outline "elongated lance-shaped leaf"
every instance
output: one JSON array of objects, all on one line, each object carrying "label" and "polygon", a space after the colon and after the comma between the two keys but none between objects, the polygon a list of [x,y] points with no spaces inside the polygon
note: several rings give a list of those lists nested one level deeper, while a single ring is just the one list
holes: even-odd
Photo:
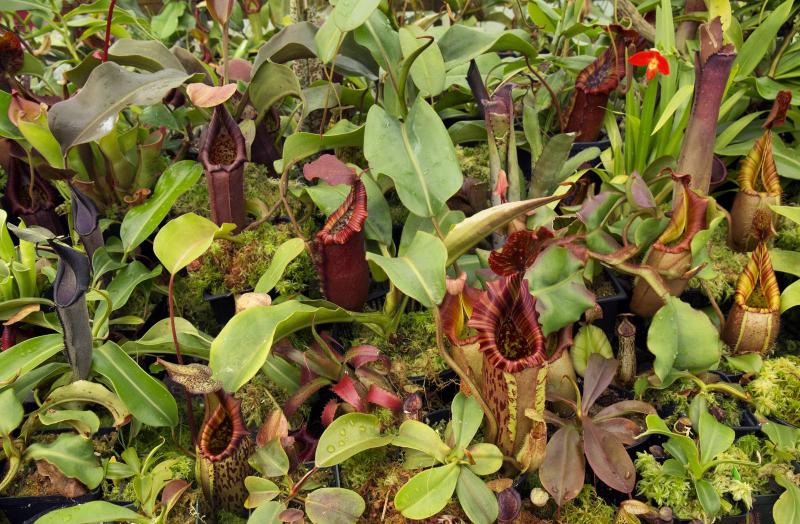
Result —
[{"label": "elongated lance-shaped leaf", "polygon": [[101,230],[98,224],[99,215],[97,207],[91,199],[74,186],[70,186],[71,196],[71,210],[74,230],[79,234],[86,251],[87,257],[91,261],[94,253],[98,248],[104,245],[104,241]]},{"label": "elongated lance-shaped leaf", "polygon": [[54,300],[59,318],[63,327],[65,351],[67,359],[73,372],[73,380],[83,380],[88,378],[92,361],[92,338],[85,295],[89,284],[90,274],[90,263],[86,255],[57,241],[48,241],[59,257],[58,269],[54,283]]}]

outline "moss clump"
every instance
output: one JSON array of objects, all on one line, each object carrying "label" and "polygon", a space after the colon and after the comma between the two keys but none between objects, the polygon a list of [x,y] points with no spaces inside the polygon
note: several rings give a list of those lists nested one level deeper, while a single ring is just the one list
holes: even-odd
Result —
[{"label": "moss clump", "polygon": [[775,239],[775,248],[792,251],[800,251],[800,224],[786,218],[779,219],[778,233]]},{"label": "moss clump", "polygon": [[[243,232],[236,236],[237,242],[218,238],[204,255],[190,265],[186,276],[179,276],[176,282],[176,303],[183,316],[202,329],[213,331],[218,327],[210,308],[203,298],[205,293],[215,295],[230,292],[239,293],[253,289],[260,278],[269,267],[275,252],[280,245],[295,236],[290,225],[265,223],[256,229]],[[316,271],[308,253],[304,252],[287,266],[283,276],[275,286],[275,291],[284,296],[300,294],[315,295],[318,291]]]},{"label": "moss clump", "polygon": [[[259,371],[257,375],[235,393],[235,397],[242,402],[241,409],[243,417],[247,425],[251,427],[259,427],[274,409],[283,407],[290,396],[287,391],[269,379],[263,372]],[[310,412],[310,403],[306,402],[301,405],[289,421],[292,427],[298,427],[307,420]]]},{"label": "moss clump", "polygon": [[383,476],[383,472],[389,463],[388,451],[388,447],[379,447],[363,452],[343,462],[340,467],[342,484],[342,487],[350,489],[362,493],[366,491],[370,484],[374,482],[376,478]]},{"label": "moss clump", "polygon": [[670,475],[658,461],[650,454],[641,452],[637,454],[635,464],[639,477],[637,484],[637,493],[658,507],[669,506],[677,517],[686,519],[701,518],[702,510],[692,491],[692,485],[688,478]]},{"label": "moss clump", "polygon": [[481,182],[489,182],[490,176],[488,145],[486,142],[479,145],[470,147],[466,146],[456,146],[456,155],[464,177],[469,177]]},{"label": "moss clump", "polygon": [[435,380],[440,372],[446,369],[446,365],[439,355],[436,342],[436,329],[434,320],[431,312],[427,310],[404,313],[401,319],[396,332],[386,337],[379,336],[366,328],[362,328],[359,336],[354,340],[354,344],[367,344],[376,346],[380,349],[392,360],[392,373],[398,377],[400,383],[405,384],[409,377],[423,377],[427,379]]},{"label": "moss clump", "polygon": [[757,378],[750,382],[746,388],[753,398],[757,413],[766,416],[772,416],[794,425],[800,425],[800,358],[795,356],[783,357],[765,360]]},{"label": "moss clump", "polygon": [[560,524],[596,524],[602,522],[612,522],[615,514],[615,509],[598,496],[593,486],[586,484],[577,497],[562,507]]},{"label": "moss clump", "polygon": [[[708,253],[710,260],[710,265],[716,274],[714,278],[706,279],[705,283],[715,300],[719,303],[730,301],[735,293],[736,283],[748,261],[748,254],[732,251],[727,244],[727,223],[722,223],[715,229],[708,246]],[[699,278],[692,278],[689,283],[689,287],[702,289]]]},{"label": "moss clump", "polygon": [[695,395],[702,395],[706,400],[709,412],[713,414],[720,422],[731,427],[738,426],[741,422],[741,412],[737,401],[733,398],[717,392],[704,393],[697,390],[697,385],[689,379],[679,379],[668,388],[662,390],[648,389],[644,394],[644,400],[658,407],[672,411],[669,416],[663,417],[668,426],[674,425],[679,418],[688,414],[691,401]]}]

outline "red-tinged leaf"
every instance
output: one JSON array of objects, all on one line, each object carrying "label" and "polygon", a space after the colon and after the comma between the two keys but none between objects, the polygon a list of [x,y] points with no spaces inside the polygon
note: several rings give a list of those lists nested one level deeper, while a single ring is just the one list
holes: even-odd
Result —
[{"label": "red-tinged leaf", "polygon": [[602,429],[596,425],[588,418],[583,418],[584,440],[584,451],[587,459],[596,476],[609,487],[623,493],[631,493],[635,485],[635,469],[630,457],[623,445],[616,436]]},{"label": "red-tinged leaf", "polygon": [[284,412],[287,417],[291,417],[302,404],[318,391],[324,387],[330,385],[332,382],[326,378],[318,377],[300,387],[287,401],[284,407]]},{"label": "red-tinged leaf", "polygon": [[324,427],[328,426],[333,422],[339,403],[334,399],[330,399],[326,404],[323,410],[321,417],[321,421]]},{"label": "red-tinged leaf", "polygon": [[624,415],[634,413],[649,414],[653,414],[656,412],[654,407],[648,403],[642,401],[632,400],[624,400],[606,407],[599,411],[593,418],[594,422],[599,422],[608,418],[618,417]]},{"label": "red-tinged leaf", "polygon": [[373,404],[395,411],[399,411],[403,406],[402,400],[396,395],[372,383],[365,398],[367,402]]},{"label": "red-tinged leaf", "polygon": [[587,416],[591,407],[611,383],[615,375],[618,365],[618,361],[614,359],[607,359],[597,353],[593,353],[589,358],[587,367],[584,376],[584,383],[581,408],[583,416]]},{"label": "red-tinged leaf", "polygon": [[370,345],[358,345],[350,348],[345,354],[344,361],[350,363],[355,368],[360,368],[366,364],[374,362],[380,359],[381,355],[381,351],[377,347]]},{"label": "red-tinged leaf", "polygon": [[656,204],[653,196],[648,186],[638,172],[634,171],[631,175],[629,188],[630,188],[629,196],[635,205],[640,208],[649,209],[655,208]]},{"label": "red-tinged leaf", "polygon": [[575,498],[583,487],[585,475],[585,463],[583,457],[581,435],[575,426],[569,425],[563,427],[556,431],[547,444],[544,459],[539,470],[539,475],[543,486],[553,498],[560,507],[566,502]]},{"label": "red-tinged leaf", "polygon": [[186,86],[186,93],[192,103],[197,107],[207,108],[216,106],[223,103],[232,97],[238,87],[235,83],[231,83],[221,86],[210,86],[203,83],[191,83]]},{"label": "red-tinged leaf", "polygon": [[278,515],[278,519],[282,522],[291,523],[298,522],[302,522],[305,514],[302,510],[297,509],[293,508],[289,508],[280,512]]},{"label": "red-tinged leaf", "polygon": [[284,439],[288,437],[289,427],[288,421],[282,411],[278,409],[274,409],[259,429],[256,439],[256,443],[260,447],[265,445],[269,442],[276,438]]},{"label": "red-tinged leaf", "polygon": [[792,92],[787,90],[782,90],[778,92],[770,112],[763,126],[764,128],[771,129],[783,125],[785,121],[787,112],[792,99]]},{"label": "red-tinged leaf", "polygon": [[333,186],[343,184],[351,185],[355,177],[355,173],[353,169],[349,167],[334,155],[330,154],[323,154],[315,161],[305,164],[303,167],[304,178],[309,181],[316,179],[320,179]]},{"label": "red-tinged leaf", "polygon": [[[251,82],[252,65],[249,61],[239,58],[235,58],[228,61],[228,79],[233,81]],[[222,64],[220,64],[216,67],[218,75],[223,76],[223,68]]]},{"label": "red-tinged leaf", "polygon": [[191,487],[192,484],[182,479],[174,479],[167,483],[162,492],[161,497],[161,502],[166,506],[171,506],[175,504],[180,497],[187,489]]},{"label": "red-tinged leaf", "polygon": [[593,420],[600,429],[609,433],[616,437],[623,445],[630,445],[636,442],[635,436],[640,434],[644,429],[638,424],[632,420],[620,417],[618,418],[609,418],[601,421]]},{"label": "red-tinged leaf", "polygon": [[354,407],[358,412],[365,412],[366,408],[356,388],[356,384],[352,380],[349,375],[345,375],[336,385],[331,388],[334,393],[347,403]]}]

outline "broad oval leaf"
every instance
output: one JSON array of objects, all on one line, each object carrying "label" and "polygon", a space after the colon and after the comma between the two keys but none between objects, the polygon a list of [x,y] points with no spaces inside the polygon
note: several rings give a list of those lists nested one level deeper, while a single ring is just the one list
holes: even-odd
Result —
[{"label": "broad oval leaf", "polygon": [[144,370],[114,342],[108,341],[103,345],[94,349],[92,357],[94,370],[107,378],[111,383],[115,391],[133,416],[145,424],[154,427],[175,427],[178,422],[178,411],[175,399],[166,387]]},{"label": "broad oval leaf", "polygon": [[68,99],[53,105],[48,114],[48,122],[50,129],[60,144],[63,156],[72,146],[97,140],[111,132],[117,120],[118,112],[131,105],[150,105],[159,103],[169,90],[179,86],[192,76],[174,69],[167,69],[153,73],[140,73],[132,72],[113,62],[105,62],[93,70],[82,89],[75,95]]},{"label": "broad oval leaf", "polygon": [[24,415],[24,410],[22,405],[17,398],[12,387],[0,392],[0,413],[4,413],[0,421],[0,435],[10,435],[22,422]]},{"label": "broad oval leaf", "polygon": [[282,522],[278,519],[278,515],[286,508],[282,503],[275,501],[268,501],[258,506],[258,507],[250,516],[247,522],[251,524],[255,524],[268,523],[272,524]]},{"label": "broad oval leaf", "polygon": [[491,524],[496,521],[499,513],[499,506],[495,495],[479,477],[468,468],[461,467],[456,487],[456,491],[460,505],[472,522],[476,524]]},{"label": "broad oval leaf", "polygon": [[366,508],[363,498],[357,493],[347,489],[331,487],[316,489],[307,496],[305,502],[305,511],[310,521],[315,524],[355,524],[363,513]]},{"label": "broad oval leaf", "polygon": [[544,459],[539,470],[540,479],[544,488],[548,491],[558,505],[561,506],[566,502],[575,498],[583,487],[585,475],[585,464],[583,459],[582,438],[575,425],[566,425],[556,431],[547,443]]},{"label": "broad oval leaf", "polygon": [[21,342],[13,346],[4,352],[0,352],[0,383],[8,383],[34,369],[59,352],[64,347],[62,334],[51,334],[32,338]]},{"label": "broad oval leaf", "polygon": [[468,464],[468,468],[478,475],[489,475],[499,470],[503,462],[503,456],[502,452],[496,445],[488,443],[478,443],[467,448],[467,454],[474,462],[474,464]]},{"label": "broad oval leaf", "polygon": [[244,482],[248,492],[248,496],[244,504],[245,508],[251,509],[256,508],[267,502],[272,500],[280,494],[280,488],[273,482],[264,478],[252,476],[247,476]]},{"label": "broad oval leaf", "polygon": [[380,422],[376,416],[360,413],[349,413],[334,420],[323,433],[318,443],[315,456],[315,466],[320,467],[329,467],[339,464],[364,450],[387,445],[391,440],[391,436],[381,436]]},{"label": "broad oval leaf", "polygon": [[346,322],[353,321],[350,313],[328,302],[302,302],[293,300],[265,307],[256,307],[248,309],[236,315],[230,320],[212,343],[209,366],[214,370],[214,378],[222,381],[224,389],[229,392],[236,391],[254,377],[265,362],[272,348],[274,342],[300,329],[309,327],[314,323],[318,325],[330,322]]},{"label": "broad oval leaf", "polygon": [[[445,89],[445,70],[444,61],[438,45],[434,42],[418,56],[411,66],[410,71],[411,77],[415,85],[419,88],[421,95],[427,98],[438,95]],[[425,44],[425,40],[420,38],[426,33],[418,26],[408,25],[400,28],[399,36],[402,52],[406,59],[414,52]]]},{"label": "broad oval leaf", "polygon": [[339,30],[343,32],[351,31],[357,28],[367,20],[380,3],[380,0],[339,0],[336,5],[332,15],[334,21]]},{"label": "broad oval leaf", "polygon": [[435,111],[422,97],[418,97],[412,106],[405,121],[401,122],[377,105],[372,106],[368,112],[364,142],[364,153],[374,174],[381,173],[392,179],[402,202],[415,215],[427,217],[436,216],[446,203],[462,186],[463,179],[452,142],[443,123]]},{"label": "broad oval leaf", "polygon": [[248,461],[253,468],[266,477],[278,477],[287,474],[290,465],[288,457],[282,446],[279,438],[275,438],[263,446],[259,447],[254,454],[250,457]]},{"label": "broad oval leaf", "polygon": [[699,442],[700,460],[702,464],[707,464],[716,459],[719,454],[727,450],[733,444],[735,437],[735,433],[733,429],[721,423],[712,415],[706,411],[702,411],[699,418],[697,432],[699,436]]},{"label": "broad oval leaf", "polygon": [[114,42],[108,49],[109,60],[121,65],[134,67],[148,71],[157,71],[165,69],[174,69],[184,74],[185,70],[179,59],[157,40],[141,40],[122,38]]},{"label": "broad oval leaf", "polygon": [[193,213],[187,213],[169,222],[160,229],[153,242],[153,249],[155,254],[169,272],[173,275],[187,266],[206,252],[218,234],[224,234],[234,228],[234,224],[225,224],[219,227],[209,220]]},{"label": "broad oval leaf", "polygon": [[676,297],[668,296],[665,304],[655,314],[648,331],[647,342],[649,351],[655,355],[654,369],[658,377],[663,381],[673,368],[678,370],[701,371],[709,369],[720,360],[720,343],[719,334],[706,314],[696,310]]},{"label": "broad oval leaf", "polygon": [[477,400],[471,396],[467,396],[459,392],[455,397],[451,404],[451,410],[452,416],[451,425],[454,444],[455,449],[466,448],[471,442],[481,425],[484,415]]},{"label": "broad oval leaf", "polygon": [[428,308],[436,306],[443,300],[446,291],[445,284],[445,273],[447,257],[447,251],[442,242],[437,238],[425,232],[418,232],[405,252],[401,252],[399,257],[388,257],[371,253],[367,253],[367,260],[374,262],[383,269],[394,285],[404,293]]},{"label": "broad oval leaf", "polygon": [[60,434],[56,440],[48,444],[33,443],[25,451],[25,458],[31,460],[43,460],[55,466],[66,476],[78,479],[90,489],[96,488],[104,478],[103,468],[95,455],[91,440],[74,434]]},{"label": "broad oval leaf", "polygon": [[585,455],[592,469],[599,479],[611,488],[624,493],[631,493],[635,485],[635,469],[630,457],[621,441],[614,435],[601,429],[586,416],[583,421]]},{"label": "broad oval leaf", "polygon": [[237,89],[236,83],[231,83],[219,86],[211,86],[201,83],[191,83],[186,86],[186,93],[193,105],[197,107],[207,108],[214,107],[225,102],[233,96]]},{"label": "broad oval leaf", "polygon": [[397,435],[392,440],[392,445],[400,447],[414,449],[433,457],[441,463],[445,463],[447,456],[451,449],[442,441],[438,433],[427,425],[419,421],[411,420],[406,420],[400,427]]},{"label": "broad oval leaf", "polygon": [[581,327],[575,336],[570,352],[573,367],[578,375],[584,376],[590,355],[597,353],[606,358],[613,358],[614,354],[607,336],[602,329],[591,324],[588,324]]},{"label": "broad oval leaf", "polygon": [[129,508],[101,500],[55,510],[50,512],[36,520],[36,524],[62,524],[66,523],[75,524],[93,524],[99,522],[133,522],[139,524],[149,524],[150,519],[142,516]]},{"label": "broad oval leaf", "polygon": [[260,113],[267,111],[275,104],[285,97],[290,96],[303,100],[302,90],[294,71],[288,66],[265,60],[255,71],[248,88],[248,94],[253,105]]},{"label": "broad oval leaf", "polygon": [[66,424],[72,427],[83,436],[88,438],[99,430],[100,420],[94,412],[86,410],[68,410],[70,409],[58,410],[46,410],[39,413],[39,419],[42,424],[47,426],[57,424]]},{"label": "broad oval leaf", "polygon": [[172,206],[179,197],[198,182],[203,172],[202,164],[187,160],[175,163],[165,170],[158,179],[152,194],[145,202],[132,208],[125,214],[120,229],[120,235],[125,252],[129,253],[143,242],[158,226],[168,214]]},{"label": "broad oval leaf", "polygon": [[397,493],[394,500],[395,506],[405,517],[412,519],[424,519],[436,514],[446,506],[455,490],[461,468],[455,463],[428,469],[412,477]]}]

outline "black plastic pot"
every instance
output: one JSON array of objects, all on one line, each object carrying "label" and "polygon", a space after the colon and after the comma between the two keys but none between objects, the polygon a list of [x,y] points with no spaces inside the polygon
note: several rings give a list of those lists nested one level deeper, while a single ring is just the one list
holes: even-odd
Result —
[{"label": "black plastic pot", "polygon": [[215,319],[220,325],[224,325],[235,315],[235,300],[234,293],[230,292],[214,295],[204,292],[203,297],[206,302],[208,302],[211,307]]},{"label": "black plastic pot", "polygon": [[625,311],[628,299],[628,295],[619,278],[615,272],[605,267],[603,271],[616,292],[612,295],[603,297],[597,299],[597,303],[601,307],[603,314],[602,318],[594,322],[596,326],[601,328],[611,341],[615,336],[616,319],[619,314]]},{"label": "black plastic pot", "polygon": [[[455,395],[459,392],[460,386],[458,375],[451,369],[445,369],[439,373],[437,381],[433,382],[427,376],[412,376],[408,377],[408,381],[413,384],[422,387],[425,392],[423,399],[428,403],[428,395],[435,395],[444,406],[449,406]],[[437,387],[432,388],[426,387],[432,383]],[[441,387],[436,385],[441,383]],[[446,409],[449,413],[449,407]]]},{"label": "black plastic pot", "polygon": [[62,496],[0,497],[0,513],[4,514],[11,524],[26,524],[29,520],[41,515],[60,508],[68,507],[100,499],[103,491],[99,488],[82,496],[74,499]]},{"label": "black plastic pot", "polygon": [[753,507],[751,513],[758,515],[758,520],[752,522],[756,522],[759,524],[774,524],[774,519],[772,513],[773,508],[778,499],[781,494],[775,493],[760,495],[755,495],[753,498]]}]

